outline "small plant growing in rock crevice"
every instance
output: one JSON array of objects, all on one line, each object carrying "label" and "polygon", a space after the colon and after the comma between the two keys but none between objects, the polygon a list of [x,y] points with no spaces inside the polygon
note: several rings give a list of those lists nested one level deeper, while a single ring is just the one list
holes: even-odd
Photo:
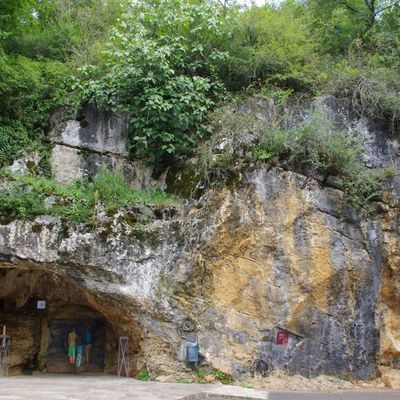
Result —
[{"label": "small plant growing in rock crevice", "polygon": [[141,381],[150,381],[151,379],[150,373],[148,370],[147,365],[143,366],[139,373],[135,376],[135,379]]},{"label": "small plant growing in rock crevice", "polygon": [[235,381],[231,375],[227,374],[222,371],[215,369],[210,370],[206,368],[200,368],[200,369],[196,371],[196,379],[198,383],[212,383],[216,381],[223,383],[221,384],[232,385],[236,382]]}]

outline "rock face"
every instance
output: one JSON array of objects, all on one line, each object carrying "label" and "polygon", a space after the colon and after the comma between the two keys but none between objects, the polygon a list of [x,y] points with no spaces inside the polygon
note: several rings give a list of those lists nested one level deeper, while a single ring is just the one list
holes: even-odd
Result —
[{"label": "rock face", "polygon": [[51,132],[50,139],[54,145],[51,155],[51,165],[53,174],[58,183],[69,184],[76,180],[93,176],[103,169],[109,169],[121,171],[131,185],[140,188],[151,188],[157,185],[152,178],[152,171],[142,160],[130,161],[126,150],[127,134],[127,127],[123,120],[111,112],[100,111],[88,105],[79,120],[70,120],[62,124]]},{"label": "rock face", "polygon": [[[400,370],[400,268],[400,232],[399,227],[400,215],[398,203],[394,203],[385,217],[382,224],[383,238],[383,251],[386,262],[382,275],[382,281],[380,295],[379,312],[380,328],[380,337],[379,360],[382,365],[395,367]],[[400,380],[398,384],[400,387]]]},{"label": "rock face", "polygon": [[110,153],[114,155],[127,156],[128,153],[126,149],[127,129],[125,122],[116,115],[110,112],[101,111],[91,106],[87,106],[78,120],[71,120],[67,121],[63,129],[57,129],[52,132],[52,141],[59,142],[67,146],[78,148],[84,148],[91,151],[101,153]]},{"label": "rock face", "polygon": [[[215,367],[237,376],[248,373],[255,367],[267,371],[277,368],[304,374],[331,373],[365,378],[373,376],[378,358],[380,321],[377,312],[380,296],[383,262],[380,248],[382,237],[380,223],[376,220],[363,221],[357,213],[343,206],[342,193],[336,189],[320,187],[316,181],[295,173],[274,169],[259,168],[246,174],[241,185],[210,192],[203,208],[194,208],[174,220],[157,222],[141,230],[113,221],[95,231],[83,227],[65,232],[59,219],[39,218],[33,222],[16,221],[0,228],[3,255],[10,255],[4,266],[36,269],[45,264],[47,270],[66,276],[95,298],[117,303],[129,331],[129,322],[142,333],[143,339],[135,360],[140,366],[145,360],[151,370],[182,369],[181,351],[186,339],[197,339],[206,361]],[[289,331],[288,345],[276,345],[277,331]],[[114,325],[118,323],[109,317]]]},{"label": "rock face", "polygon": [[[58,218],[39,217],[32,221],[15,221],[0,227],[0,270],[9,281],[17,271],[28,271],[35,276],[40,273],[45,286],[16,280],[14,292],[6,285],[0,285],[0,295],[16,305],[23,304],[22,295],[48,298],[55,308],[75,305],[89,307],[108,322],[109,332],[105,352],[106,371],[115,371],[117,336],[129,335],[133,374],[145,364],[152,374],[167,374],[185,369],[185,345],[187,340],[199,341],[202,362],[237,377],[256,372],[266,375],[276,369],[308,376],[324,373],[367,379],[376,375],[378,365],[399,368],[400,344],[400,265],[398,220],[399,216],[398,200],[394,197],[386,204],[379,203],[369,216],[347,206],[340,190],[323,186],[316,180],[294,172],[263,166],[254,166],[244,171],[235,183],[208,191],[198,202],[186,204],[171,220],[158,220],[140,228],[131,225],[119,214],[105,218],[94,225],[71,226]],[[75,146],[73,137],[66,136],[63,147]],[[43,354],[43,346],[36,343],[34,352]],[[50,279],[55,276],[63,283],[57,284]]]},{"label": "rock face", "polygon": [[2,314],[2,323],[6,324],[8,331],[13,333],[10,356],[11,374],[20,374],[26,371],[32,371],[35,367],[34,361],[40,349],[40,317],[33,313],[22,312],[17,320],[7,313]]},{"label": "rock face", "polygon": [[[224,193],[216,201],[222,205],[219,213],[215,214],[210,225],[219,228],[208,233],[209,237],[201,251],[205,272],[201,296],[209,303],[218,305],[217,325],[221,331],[219,335],[207,333],[204,338],[216,338],[221,370],[227,369],[226,360],[237,359],[228,366],[239,374],[256,358],[267,361],[266,368],[276,368],[305,374],[322,372],[366,376],[373,374],[378,336],[375,315],[380,279],[380,262],[372,256],[377,250],[375,234],[377,228],[374,222],[365,223],[349,211],[341,209],[341,192],[328,188],[321,190],[316,182],[291,172],[257,170],[247,176],[248,188]],[[278,329],[290,332],[288,346],[279,346],[275,343]],[[226,339],[232,346],[226,346]]]}]

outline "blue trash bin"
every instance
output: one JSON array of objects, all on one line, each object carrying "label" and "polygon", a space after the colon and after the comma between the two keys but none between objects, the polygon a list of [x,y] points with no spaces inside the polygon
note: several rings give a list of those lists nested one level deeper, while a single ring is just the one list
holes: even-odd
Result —
[{"label": "blue trash bin", "polygon": [[187,362],[198,362],[199,360],[199,345],[197,341],[193,342],[189,341],[187,343],[186,341],[187,355]]}]

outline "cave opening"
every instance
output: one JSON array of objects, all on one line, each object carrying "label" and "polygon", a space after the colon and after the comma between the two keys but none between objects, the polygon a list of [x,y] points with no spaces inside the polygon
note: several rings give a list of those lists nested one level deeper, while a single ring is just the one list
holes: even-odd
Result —
[{"label": "cave opening", "polygon": [[[107,323],[105,319],[100,315],[89,308],[83,306],[81,307],[67,307],[63,309],[58,309],[57,314],[53,314],[47,322],[46,330],[48,339],[46,357],[46,372],[53,373],[98,372],[104,372],[105,344],[106,339]],[[74,366],[69,363],[68,352],[69,348],[68,341],[69,334],[74,330],[77,335],[77,339],[76,354],[77,362]],[[91,337],[90,344],[84,339],[89,333]],[[42,329],[42,339],[44,333]]]},{"label": "cave opening", "polygon": [[[132,361],[131,375],[136,373],[134,360],[140,356],[141,342],[140,331],[135,325],[124,319],[124,312],[108,299],[99,298],[88,290],[83,282],[66,274],[43,268],[19,268],[0,268],[0,324],[6,325],[7,334],[11,336],[11,348],[9,360],[9,370],[12,375],[31,373],[115,373],[118,353],[118,337],[126,332],[127,327],[132,338],[130,349]],[[73,329],[76,334],[76,344],[75,351],[79,353],[80,365],[70,363],[68,338]]]}]

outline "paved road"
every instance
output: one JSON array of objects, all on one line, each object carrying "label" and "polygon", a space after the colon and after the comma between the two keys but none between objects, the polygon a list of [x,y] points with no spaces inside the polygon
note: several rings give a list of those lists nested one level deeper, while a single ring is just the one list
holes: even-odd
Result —
[{"label": "paved road", "polygon": [[113,376],[63,375],[44,375],[42,376],[27,376],[0,378],[0,400],[186,400],[232,400],[237,399],[262,400],[400,400],[400,391],[380,391],[376,392],[366,391],[341,392],[333,393],[297,393],[253,390],[230,386],[216,385],[202,385],[176,384],[152,382],[142,382],[124,378],[119,379]]},{"label": "paved road", "polygon": [[380,391],[350,391],[330,393],[299,393],[277,392],[269,392],[268,396],[268,400],[400,400],[400,391],[390,391],[382,390]]},{"label": "paved road", "polygon": [[114,376],[62,375],[56,375],[51,374],[39,376],[24,376],[0,378],[0,400],[179,400],[183,400],[196,394],[195,400],[203,400],[202,393],[220,395],[240,396],[249,399],[267,399],[267,393],[262,391],[217,385],[181,384],[137,381],[131,378],[118,378]]}]

